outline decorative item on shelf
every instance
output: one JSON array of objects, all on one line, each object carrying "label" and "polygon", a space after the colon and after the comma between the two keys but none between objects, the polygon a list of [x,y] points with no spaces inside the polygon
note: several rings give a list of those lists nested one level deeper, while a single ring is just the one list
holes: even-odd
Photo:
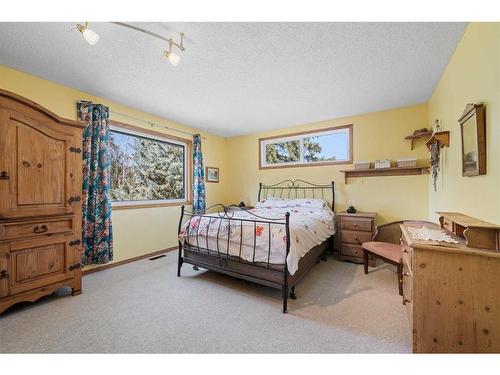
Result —
[{"label": "decorative item on shelf", "polygon": [[370,161],[354,161],[354,169],[357,170],[369,170],[370,168]]},{"label": "decorative item on shelf", "polygon": [[400,168],[407,168],[416,167],[417,163],[417,159],[415,158],[404,158],[402,159],[397,159],[397,167]]},{"label": "decorative item on shelf", "polygon": [[426,138],[432,135],[432,131],[431,131],[426,128],[421,128],[423,129],[418,129],[414,131],[412,135],[409,135],[404,138],[411,141],[411,150],[415,149],[414,148],[414,141],[417,139],[422,138]]},{"label": "decorative item on shelf", "polygon": [[375,160],[375,169],[384,169],[389,168],[391,167],[391,163],[389,159],[382,159],[378,160]]},{"label": "decorative item on shelf", "polygon": [[207,165],[206,170],[206,182],[210,182],[219,183],[219,168],[215,167],[208,167]]},{"label": "decorative item on shelf", "polygon": [[430,154],[430,170],[433,183],[434,190],[437,191],[437,182],[438,176],[440,169],[440,149],[445,146],[449,148],[449,131],[441,131],[441,123],[439,119],[435,119],[433,123],[433,134],[426,143]]},{"label": "decorative item on shelf", "polygon": [[352,201],[350,199],[349,201],[349,205],[347,209],[346,210],[347,213],[355,213],[357,212],[356,208],[352,205]]},{"label": "decorative item on shelf", "polygon": [[436,133],[437,133],[441,131],[441,123],[440,119],[435,119],[433,123],[433,131],[431,132]]},{"label": "decorative item on shelf", "polygon": [[247,206],[246,205],[244,201],[242,201],[238,204],[238,207],[242,208]]}]

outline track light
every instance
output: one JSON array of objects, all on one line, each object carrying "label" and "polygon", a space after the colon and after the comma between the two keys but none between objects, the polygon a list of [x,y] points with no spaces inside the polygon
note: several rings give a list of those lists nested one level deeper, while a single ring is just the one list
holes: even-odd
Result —
[{"label": "track light", "polygon": [[99,38],[99,35],[95,32],[94,31],[89,29],[88,26],[88,22],[85,22],[85,25],[78,24],[76,25],[76,29],[80,32],[89,45],[94,45],[98,42]]},{"label": "track light", "polygon": [[183,51],[185,50],[183,43],[184,33],[180,33],[180,42],[179,44],[175,43],[172,39],[168,39],[169,47],[168,51],[166,50],[163,52],[166,57],[173,66],[177,66],[178,65],[180,60],[180,56],[173,52],[172,51],[172,47],[175,46],[180,50]]}]

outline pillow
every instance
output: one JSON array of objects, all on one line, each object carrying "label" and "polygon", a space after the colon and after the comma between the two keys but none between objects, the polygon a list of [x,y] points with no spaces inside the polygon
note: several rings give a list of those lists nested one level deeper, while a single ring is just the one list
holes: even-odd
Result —
[{"label": "pillow", "polygon": [[298,198],[296,199],[292,199],[288,200],[288,207],[300,207],[319,208],[323,208],[328,206],[327,202],[323,199],[313,198]]},{"label": "pillow", "polygon": [[282,198],[276,197],[269,197],[262,200],[256,204],[257,209],[258,208],[279,208],[288,207],[287,202],[288,200]]},{"label": "pillow", "polygon": [[273,197],[269,197],[260,201],[256,205],[257,208],[276,208],[297,207],[322,208],[328,206],[325,200],[316,198],[306,198],[286,199]]}]

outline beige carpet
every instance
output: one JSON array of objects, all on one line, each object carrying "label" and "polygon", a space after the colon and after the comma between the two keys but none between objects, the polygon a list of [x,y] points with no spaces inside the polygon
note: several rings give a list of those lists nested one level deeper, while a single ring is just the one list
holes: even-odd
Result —
[{"label": "beige carpet", "polygon": [[374,269],[366,276],[361,266],[329,259],[316,265],[297,287],[298,299],[290,302],[288,315],[281,314],[280,291],[203,270],[195,271],[188,265],[184,265],[181,278],[176,277],[176,253],[169,253],[166,257],[153,261],[145,260],[84,276],[84,293],[76,297],[66,296],[69,292],[63,291],[32,304],[27,303],[10,309],[0,317],[0,352],[58,352],[179,353],[269,352],[273,353],[406,352],[411,352],[411,338],[406,313],[397,292],[396,276],[392,268],[387,265]]}]

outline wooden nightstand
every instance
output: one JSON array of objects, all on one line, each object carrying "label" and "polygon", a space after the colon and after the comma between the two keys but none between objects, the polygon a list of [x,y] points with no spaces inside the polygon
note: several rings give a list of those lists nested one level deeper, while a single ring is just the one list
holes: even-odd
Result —
[{"label": "wooden nightstand", "polygon": [[[342,212],[337,215],[339,222],[340,245],[338,257],[341,260],[346,260],[358,263],[363,263],[363,252],[361,243],[371,241],[375,229],[374,220],[377,214],[361,212],[353,214]],[[370,264],[375,261],[370,260]]]}]

